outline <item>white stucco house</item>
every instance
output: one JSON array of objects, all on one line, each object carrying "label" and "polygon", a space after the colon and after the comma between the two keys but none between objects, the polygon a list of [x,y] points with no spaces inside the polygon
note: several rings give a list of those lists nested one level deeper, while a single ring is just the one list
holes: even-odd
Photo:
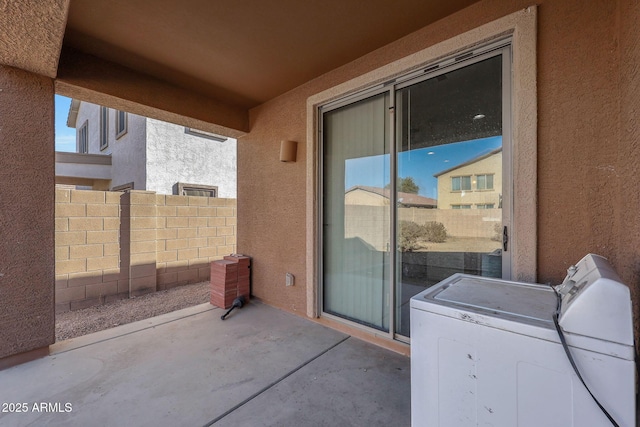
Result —
[{"label": "white stucco house", "polygon": [[76,130],[76,153],[56,153],[56,183],[87,186],[101,190],[124,190],[129,189],[153,191],[160,194],[196,195],[213,197],[236,198],[237,190],[237,143],[235,139],[193,129],[73,99],[66,124]]}]

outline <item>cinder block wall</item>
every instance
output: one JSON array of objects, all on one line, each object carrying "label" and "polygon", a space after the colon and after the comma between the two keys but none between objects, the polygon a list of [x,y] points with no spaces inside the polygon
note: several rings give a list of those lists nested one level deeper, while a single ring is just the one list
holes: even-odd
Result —
[{"label": "cinder block wall", "polygon": [[122,193],[95,191],[61,190],[57,189],[55,193],[55,267],[56,279],[55,288],[56,310],[61,311],[78,309],[93,305],[100,304],[115,298],[119,288],[127,279],[120,274],[119,262],[120,200]]},{"label": "cinder block wall", "polygon": [[138,296],[157,290],[156,269],[156,245],[157,217],[156,196],[155,192],[139,191],[131,191],[123,194],[121,198],[121,231],[120,235],[121,251],[121,271],[128,276],[128,288],[129,296]]},{"label": "cinder block wall", "polygon": [[[398,208],[398,219],[423,224],[433,221],[442,223],[445,227],[448,235],[455,237],[478,238],[490,239],[496,235],[496,224],[501,227],[501,222],[488,220],[494,218],[501,218],[501,213],[499,209],[475,209],[463,210],[441,209],[405,208]],[[389,242],[389,233],[382,234],[379,230],[389,230],[389,207],[380,206],[348,205],[344,208],[346,213],[345,232],[345,237],[359,237],[377,250],[386,252]]]},{"label": "cinder block wall", "polygon": [[157,195],[153,192],[133,191],[128,193],[56,189],[55,218],[56,280],[56,312],[74,310],[177,286],[209,280],[210,263],[236,251],[236,199]]},{"label": "cinder block wall", "polygon": [[210,270],[210,262],[235,252],[236,248],[236,199],[210,198],[189,196],[157,195],[157,238],[156,242],[157,268],[157,289],[165,289],[175,286],[209,280]]}]

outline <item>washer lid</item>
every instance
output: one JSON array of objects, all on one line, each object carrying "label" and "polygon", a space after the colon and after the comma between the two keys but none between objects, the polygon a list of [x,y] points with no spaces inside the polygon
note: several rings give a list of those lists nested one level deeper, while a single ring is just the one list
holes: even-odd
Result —
[{"label": "washer lid", "polygon": [[443,282],[433,293],[429,292],[423,297],[436,303],[455,306],[469,310],[499,317],[505,317],[525,323],[529,323],[526,319],[550,323],[557,306],[557,298],[552,288],[548,286],[508,281],[460,274],[456,274]]}]

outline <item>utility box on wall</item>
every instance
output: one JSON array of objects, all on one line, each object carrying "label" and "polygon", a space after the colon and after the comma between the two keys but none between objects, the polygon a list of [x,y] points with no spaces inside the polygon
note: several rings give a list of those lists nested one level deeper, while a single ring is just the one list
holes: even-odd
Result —
[{"label": "utility box on wall", "polygon": [[248,301],[250,297],[250,257],[233,254],[225,257],[223,260],[219,260],[211,262],[211,274],[210,278],[211,288],[211,304],[226,309],[231,307],[235,298],[242,296]]}]

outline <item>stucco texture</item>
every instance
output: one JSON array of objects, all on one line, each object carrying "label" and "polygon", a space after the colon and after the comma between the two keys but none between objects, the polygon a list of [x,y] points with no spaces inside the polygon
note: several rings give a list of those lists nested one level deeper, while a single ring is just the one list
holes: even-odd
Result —
[{"label": "stucco texture", "polygon": [[[268,303],[302,315],[306,314],[306,285],[305,281],[306,243],[305,225],[306,221],[306,165],[305,161],[306,155],[306,95],[310,92],[304,91],[296,96],[284,96],[251,111],[251,134],[238,142],[238,219],[243,223],[238,228],[238,237],[243,236],[237,252],[255,257],[252,261],[252,293]],[[279,162],[280,140],[298,141],[296,162]],[[287,271],[295,276],[295,286],[286,286],[285,278]]]},{"label": "stucco texture", "polygon": [[[620,141],[616,155],[619,177],[616,182],[619,194],[616,203],[616,221],[619,226],[619,231],[614,244],[617,249],[615,261],[616,266],[632,289],[634,297],[633,311],[638,325],[640,317],[640,217],[637,210],[640,205],[640,193],[638,189],[638,178],[640,174],[640,129],[638,118],[640,111],[640,38],[637,33],[640,26],[640,2],[633,0],[623,0],[619,9],[620,25],[620,84],[619,88],[620,100]],[[636,328],[636,339],[638,339],[638,328]]]},{"label": "stucco texture", "polygon": [[173,124],[152,119],[146,119],[146,159],[147,177],[146,190],[155,191],[159,194],[174,194],[174,188],[178,182],[201,185],[216,186],[218,190],[217,197],[228,198],[236,198],[237,193],[236,174],[237,161],[236,154],[236,140],[232,138],[222,142],[186,133],[184,127]]},{"label": "stucco texture", "polygon": [[111,188],[132,183],[135,190],[145,190],[147,185],[146,172],[146,118],[135,114],[126,113],[127,121],[126,132],[116,139],[116,110],[109,109],[107,126],[108,136],[108,146],[101,151],[100,147],[100,106],[81,101],[76,120],[76,150],[78,146],[78,131],[86,122],[88,130],[88,152],[93,154],[112,155],[111,176]]},{"label": "stucco texture", "polygon": [[133,182],[136,190],[143,190],[147,189],[147,174],[146,129],[146,118],[132,113],[127,113],[127,132],[117,139],[115,139],[115,110],[109,110],[109,118],[110,146],[112,157],[112,187],[123,185]]},{"label": "stucco texture", "polygon": [[[560,283],[568,266],[590,251],[608,257],[636,298],[640,264],[637,184],[638,134],[635,118],[638,108],[638,4],[630,0],[590,2],[588,7],[580,0],[538,1],[537,90],[538,113],[537,176],[537,281]],[[527,7],[531,2],[506,0],[483,1],[324,75],[252,110],[250,114],[250,133],[238,140],[238,251],[253,256],[253,293],[269,303],[293,312],[304,311],[306,288],[312,284],[305,283],[305,256],[310,249],[305,229],[307,196],[305,182],[308,172],[304,159],[311,142],[306,140],[306,102],[309,97],[438,43]],[[298,141],[298,162],[285,164],[278,161],[279,143],[285,139]],[[286,271],[296,275],[296,286],[286,288],[284,279]]]},{"label": "stucco texture", "polygon": [[62,49],[56,82],[56,92],[65,96],[156,119],[232,137],[241,135],[248,130],[248,117],[245,109],[233,106],[227,106],[202,94],[183,89],[124,67],[69,48]]},{"label": "stucco texture", "polygon": [[549,2],[540,8],[538,53],[539,51],[539,143],[538,148],[539,170],[539,270],[540,280],[556,282],[561,280],[566,268],[584,254],[592,252],[609,257],[615,266],[618,248],[615,241],[620,231],[618,222],[614,217],[615,206],[620,202],[618,181],[621,171],[616,159],[619,147],[619,99],[618,86],[620,81],[618,39],[617,4],[607,0],[593,2],[587,7],[577,1]]},{"label": "stucco texture", "polygon": [[0,140],[3,144],[3,155],[0,161],[0,248],[0,297],[3,307],[0,317],[0,358],[44,347],[54,342],[54,138],[53,83],[51,79],[12,68],[0,66]]},{"label": "stucco texture", "polygon": [[0,63],[50,77],[56,77],[58,65],[58,56],[61,50],[69,4],[69,0],[54,0],[50,1],[34,0],[22,0],[18,1],[0,0]]}]

